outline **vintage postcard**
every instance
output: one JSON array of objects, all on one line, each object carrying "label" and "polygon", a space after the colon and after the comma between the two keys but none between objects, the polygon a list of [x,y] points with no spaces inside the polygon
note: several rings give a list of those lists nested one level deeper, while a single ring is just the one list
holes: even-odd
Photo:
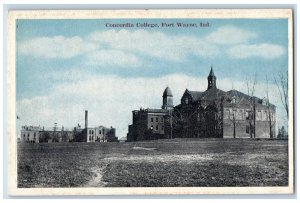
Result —
[{"label": "vintage postcard", "polygon": [[184,10],[128,10],[10,11],[8,18],[8,39],[9,145],[9,195],[104,195],[167,194],[292,194],[294,190],[294,178],[293,83],[293,22],[291,9],[202,9]]}]

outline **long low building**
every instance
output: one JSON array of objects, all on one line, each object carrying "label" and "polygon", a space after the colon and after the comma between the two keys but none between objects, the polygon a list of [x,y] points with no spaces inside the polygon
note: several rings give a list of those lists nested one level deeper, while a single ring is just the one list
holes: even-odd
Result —
[{"label": "long low building", "polygon": [[49,130],[49,129],[42,128],[39,126],[22,126],[21,133],[21,142],[33,143],[37,143],[48,142],[48,143],[53,142],[70,142],[74,141],[74,131],[64,130],[64,128],[58,129]]},{"label": "long low building", "polygon": [[35,143],[40,143],[63,142],[114,142],[119,140],[116,136],[116,129],[112,127],[108,128],[101,125],[96,127],[88,127],[88,113],[86,110],[85,115],[85,128],[81,128],[79,125],[72,130],[67,130],[63,127],[59,128],[55,126],[54,128],[48,128],[37,126],[22,126],[21,131],[21,135],[20,142]]}]

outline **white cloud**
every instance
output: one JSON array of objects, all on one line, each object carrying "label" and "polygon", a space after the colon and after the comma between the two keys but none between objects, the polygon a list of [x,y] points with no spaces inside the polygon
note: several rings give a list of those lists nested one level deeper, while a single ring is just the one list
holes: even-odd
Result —
[{"label": "white cloud", "polygon": [[27,55],[31,55],[35,57],[52,58],[65,58],[63,59],[71,58],[90,51],[97,49],[97,45],[95,44],[89,43],[85,41],[81,38],[76,36],[77,37],[66,38],[63,36],[56,36],[54,37],[41,37],[35,38],[22,42],[18,43],[18,51],[23,54]]},{"label": "white cloud", "polygon": [[106,66],[107,65],[119,66],[128,67],[135,67],[140,65],[141,63],[139,59],[133,54],[129,53],[126,53],[122,51],[116,50],[100,50],[89,54],[87,57],[88,60],[87,60],[89,64],[96,65]]},{"label": "white cloud", "polygon": [[150,32],[143,30],[129,31],[123,29],[119,31],[112,30],[106,31],[98,31],[91,34],[88,38],[93,41],[100,43],[100,45],[107,46],[113,49],[128,51],[135,53],[143,54],[149,56],[158,58],[162,58],[168,60],[177,61],[181,61],[185,59],[188,55],[195,55],[199,57],[213,57],[217,55],[219,51],[217,47],[198,38],[184,35],[178,36],[174,35],[172,36],[168,36],[161,32]]},{"label": "white cloud", "polygon": [[[132,110],[141,108],[161,108],[162,102],[162,94],[165,87],[169,85],[173,93],[175,105],[179,104],[180,100],[185,88],[196,91],[204,91],[207,86],[207,79],[204,77],[198,78],[185,75],[174,74],[156,78],[123,78],[112,75],[99,76],[89,75],[84,79],[55,86],[47,95],[34,97],[29,99],[24,99],[17,101],[17,113],[20,117],[19,123],[19,127],[26,124],[52,127],[56,121],[60,127],[62,124],[70,129],[80,123],[84,127],[84,110],[89,110],[89,126],[103,125],[116,127],[118,138],[126,136],[128,125],[132,123]],[[281,106],[279,98],[275,86],[269,85],[271,101],[279,107]],[[226,91],[232,88],[232,79],[223,79],[217,81],[217,86]],[[262,98],[265,94],[265,84],[258,84],[256,95]],[[233,86],[241,88],[237,90],[245,90],[245,84],[241,81],[235,81]],[[276,109],[281,113],[281,108]]]},{"label": "white cloud", "polygon": [[[89,65],[97,58],[102,60],[96,60],[104,65],[110,64],[113,65],[136,65],[138,60],[137,55],[143,55],[151,57],[173,61],[184,61],[190,54],[199,57],[215,57],[219,52],[218,48],[214,45],[205,41],[195,37],[182,35],[178,36],[175,35],[169,36],[161,32],[150,32],[143,30],[129,31],[123,29],[119,31],[113,30],[93,32],[84,38],[77,37],[71,37],[69,38],[61,36],[49,37],[40,37],[21,42],[18,45],[18,50],[22,54],[46,58],[63,58],[65,59],[75,57],[79,55],[86,54]],[[128,61],[123,60],[123,57],[128,57]]]},{"label": "white cloud", "polygon": [[285,51],[285,49],[281,46],[274,44],[265,44],[267,43],[263,44],[243,45],[238,45],[231,48],[227,50],[227,54],[231,57],[240,59],[252,57],[261,57],[265,59],[272,59],[277,58],[283,55]]},{"label": "white cloud", "polygon": [[238,28],[237,27],[228,25],[229,26],[223,26],[214,31],[208,35],[205,39],[208,42],[224,45],[229,44],[237,44],[247,42],[249,39],[257,37],[256,33]]},{"label": "white cloud", "polygon": [[[185,60],[190,56],[195,56],[201,58],[215,58],[221,51],[229,46],[233,46],[226,52],[233,58],[245,58],[255,56],[260,56],[267,59],[271,59],[281,56],[284,51],[279,45],[268,44],[252,45],[247,45],[250,39],[257,37],[256,33],[238,28],[233,26],[223,26],[205,36],[200,37],[185,35],[168,35],[162,32],[151,32],[143,30],[138,30],[132,31],[123,29],[118,31],[114,30],[98,31],[89,34],[83,38],[77,36],[68,38],[62,36],[34,38],[26,41],[20,42],[18,46],[20,53],[37,57],[52,58],[61,58],[65,59],[75,57],[79,55],[86,55],[86,60],[87,64],[114,65],[127,67],[140,65],[142,56],[146,56],[154,58],[177,62],[181,62]],[[226,47],[220,45],[227,45]]]}]

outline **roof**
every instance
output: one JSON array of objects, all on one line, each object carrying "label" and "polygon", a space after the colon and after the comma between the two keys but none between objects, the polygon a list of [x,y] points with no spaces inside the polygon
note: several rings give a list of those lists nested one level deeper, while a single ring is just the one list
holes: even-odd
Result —
[{"label": "roof", "polygon": [[146,110],[145,108],[145,112],[150,113],[165,113],[169,111],[165,109],[151,109],[147,108]]},{"label": "roof", "polygon": [[[251,100],[251,96],[248,95],[236,90],[231,90],[227,92],[226,92],[225,96],[231,98],[235,96],[236,97],[238,98],[236,99],[241,99],[242,103],[243,101],[247,103]],[[254,96],[253,98],[255,99],[256,105],[261,106],[259,105],[263,106],[263,99],[261,99],[257,97]],[[275,106],[275,105],[271,103],[270,102],[270,105],[273,109]]]},{"label": "roof", "polygon": [[213,67],[211,65],[211,69],[209,74],[208,77],[216,77],[213,70]]},{"label": "roof", "polygon": [[209,89],[208,89],[202,94],[200,99],[203,100],[214,100],[223,96],[224,96],[225,92],[219,89],[215,88],[211,88]]},{"label": "roof", "polygon": [[203,93],[204,92],[196,91],[189,91],[190,94],[194,100],[199,100],[201,97]]},{"label": "roof", "polygon": [[163,93],[163,97],[168,96],[173,97],[171,90],[169,87],[170,86],[167,86]]},{"label": "roof", "polygon": [[203,92],[197,91],[189,91],[187,88],[184,94],[188,94],[192,96],[193,100],[193,101],[204,100],[213,100],[219,97],[224,95],[225,93],[225,92],[216,88],[213,88],[209,89]]},{"label": "roof", "polygon": [[141,108],[140,110],[136,110],[132,111],[136,114],[141,113],[168,113],[169,111],[165,109],[153,109],[149,108],[143,109]]}]

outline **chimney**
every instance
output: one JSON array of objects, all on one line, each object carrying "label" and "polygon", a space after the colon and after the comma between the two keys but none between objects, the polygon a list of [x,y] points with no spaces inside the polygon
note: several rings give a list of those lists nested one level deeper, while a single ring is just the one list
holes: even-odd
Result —
[{"label": "chimney", "polygon": [[88,112],[89,111],[85,110],[85,127],[87,130],[88,126]]}]

